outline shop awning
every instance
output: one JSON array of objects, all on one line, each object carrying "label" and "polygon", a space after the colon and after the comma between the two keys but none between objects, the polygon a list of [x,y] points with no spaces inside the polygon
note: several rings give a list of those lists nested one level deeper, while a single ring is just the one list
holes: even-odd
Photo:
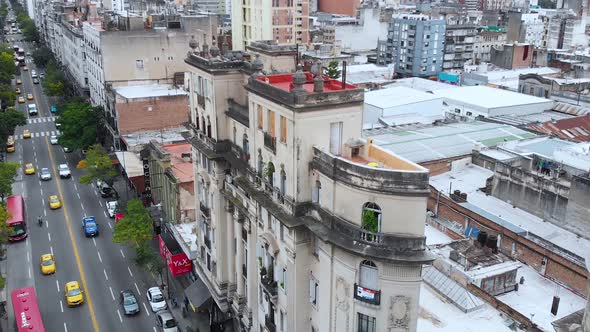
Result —
[{"label": "shop awning", "polygon": [[188,299],[190,303],[191,308],[195,313],[198,308],[204,305],[211,297],[211,295],[207,287],[201,279],[197,279],[197,280],[184,290],[185,294]]}]

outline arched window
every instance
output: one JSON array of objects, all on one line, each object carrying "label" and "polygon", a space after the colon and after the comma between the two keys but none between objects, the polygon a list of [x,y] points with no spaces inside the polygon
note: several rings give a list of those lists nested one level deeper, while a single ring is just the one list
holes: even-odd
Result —
[{"label": "arched window", "polygon": [[312,202],[315,203],[320,203],[320,198],[321,182],[318,180],[316,180],[313,188],[312,195]]},{"label": "arched window", "polygon": [[382,216],[380,207],[376,203],[368,202],[363,205],[362,216],[362,228],[367,231],[372,232],[379,232],[381,224],[381,218]]},{"label": "arched window", "polygon": [[379,290],[378,281],[378,269],[374,262],[367,260],[363,260],[360,265],[359,282],[359,286],[373,290]]},{"label": "arched window", "polygon": [[274,179],[275,167],[273,163],[272,162],[268,162],[265,176],[267,177],[267,181],[268,181],[272,189],[273,186],[274,188]]},{"label": "arched window", "polygon": [[286,173],[284,169],[284,166],[281,167],[280,180],[280,193],[284,196],[286,193]]}]

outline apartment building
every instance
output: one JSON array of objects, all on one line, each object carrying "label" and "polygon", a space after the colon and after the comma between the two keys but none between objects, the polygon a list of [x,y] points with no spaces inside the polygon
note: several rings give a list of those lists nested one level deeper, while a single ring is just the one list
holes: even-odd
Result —
[{"label": "apartment building", "polygon": [[443,65],[442,69],[445,71],[450,70],[463,70],[465,62],[470,61],[473,57],[475,37],[477,32],[476,25],[470,23],[463,17],[458,15],[456,16],[447,16],[446,20]]},{"label": "apartment building", "polygon": [[506,34],[505,30],[499,27],[493,26],[485,26],[477,29],[478,33],[476,35],[474,39],[473,50],[473,59],[474,63],[481,62],[491,62],[491,49],[494,48],[500,47],[506,43]]},{"label": "apartment building", "polygon": [[193,263],[199,289],[208,289],[213,300],[212,315],[217,321],[232,322],[236,331],[416,331],[422,265],[433,261],[425,249],[424,227],[428,191],[428,170],[380,148],[361,137],[362,123],[363,89],[299,69],[294,73],[263,75],[261,56],[246,62],[249,55],[234,51],[222,57],[216,49],[207,52],[193,50],[187,57],[191,115],[189,140],[193,147],[195,191],[198,202],[197,256]]},{"label": "apartment building", "polygon": [[428,16],[416,14],[400,14],[393,16],[392,20],[389,24],[387,40],[378,42],[377,57],[377,64],[383,65],[390,64],[394,64],[396,73],[409,76],[430,76],[438,74],[442,70],[445,35],[445,20],[441,19],[432,19]]},{"label": "apartment building", "polygon": [[232,44],[234,50],[244,50],[253,41],[268,40],[272,40],[279,44],[307,44],[309,41],[309,0],[242,0],[244,1],[234,2],[231,11],[232,33]]}]

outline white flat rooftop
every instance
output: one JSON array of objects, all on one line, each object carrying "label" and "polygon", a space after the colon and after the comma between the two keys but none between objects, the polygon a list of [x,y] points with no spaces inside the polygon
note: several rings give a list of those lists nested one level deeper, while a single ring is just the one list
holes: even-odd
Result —
[{"label": "white flat rooftop", "polygon": [[365,93],[365,103],[376,107],[384,109],[397,106],[413,104],[431,100],[441,99],[442,97],[427,93],[414,89],[402,86],[395,87],[390,87]]},{"label": "white flat rooftop", "polygon": [[485,86],[470,86],[468,87],[462,87],[455,89],[446,89],[433,91],[434,94],[443,98],[460,102],[467,104],[475,105],[490,109],[493,108],[507,107],[530,104],[540,104],[547,103],[548,105],[553,105],[553,101],[546,99],[500,89],[493,88]]},{"label": "white flat rooftop", "polygon": [[117,94],[127,99],[144,98],[155,97],[170,96],[187,95],[188,93],[184,90],[175,88],[172,84],[155,84],[151,85],[143,85],[125,86],[115,87]]}]

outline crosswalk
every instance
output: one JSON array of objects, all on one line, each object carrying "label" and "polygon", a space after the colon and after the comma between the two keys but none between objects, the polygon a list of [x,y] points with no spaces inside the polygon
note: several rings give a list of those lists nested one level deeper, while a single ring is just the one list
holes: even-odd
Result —
[{"label": "crosswalk", "polygon": [[43,117],[31,118],[27,119],[27,123],[29,124],[38,123],[53,122],[58,118],[56,117],[53,116],[49,117]]},{"label": "crosswalk", "polygon": [[[59,130],[55,130],[55,131],[34,132],[31,132],[31,138],[47,137],[55,135],[58,136],[60,135],[60,131]],[[23,140],[23,136],[22,134],[20,135],[16,135],[17,139]]]}]

